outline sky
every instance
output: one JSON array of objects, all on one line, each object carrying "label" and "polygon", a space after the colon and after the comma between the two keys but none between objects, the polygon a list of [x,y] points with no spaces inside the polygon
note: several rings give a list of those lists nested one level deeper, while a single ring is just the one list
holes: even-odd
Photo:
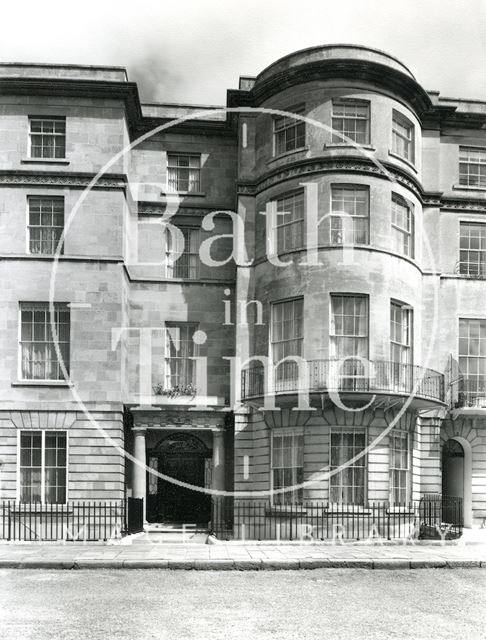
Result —
[{"label": "sky", "polygon": [[142,101],[225,105],[227,88],[237,88],[239,75],[254,76],[276,59],[298,49],[328,43],[354,43],[382,49],[403,61],[427,90],[439,90],[442,96],[486,100],[486,0],[258,0],[183,0],[176,2],[149,0],[85,0],[78,2],[56,0],[3,2],[0,26],[0,61],[118,65],[128,68],[129,79],[138,82]]}]

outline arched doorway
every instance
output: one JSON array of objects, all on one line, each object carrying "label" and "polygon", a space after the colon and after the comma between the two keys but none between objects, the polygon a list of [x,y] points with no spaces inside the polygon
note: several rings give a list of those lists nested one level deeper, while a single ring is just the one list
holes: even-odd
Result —
[{"label": "arched doorway", "polygon": [[[157,522],[206,525],[210,519],[210,496],[203,492],[189,489],[171,481],[150,475],[146,484],[149,488],[147,510],[147,518],[149,522]],[[176,433],[168,436],[161,440],[155,448],[148,452],[148,466],[156,469],[162,474],[181,482],[200,487],[205,487],[207,464],[210,460],[211,452],[199,438],[191,434],[183,433]]]},{"label": "arched doorway", "polygon": [[442,461],[442,495],[446,497],[458,497],[464,499],[464,459],[465,457],[463,445],[455,439],[449,439],[443,444]]},{"label": "arched doorway", "polygon": [[463,499],[463,511],[464,527],[472,527],[472,453],[470,443],[464,438],[460,436],[455,436],[445,442],[442,449],[442,495],[445,497],[458,497]]}]

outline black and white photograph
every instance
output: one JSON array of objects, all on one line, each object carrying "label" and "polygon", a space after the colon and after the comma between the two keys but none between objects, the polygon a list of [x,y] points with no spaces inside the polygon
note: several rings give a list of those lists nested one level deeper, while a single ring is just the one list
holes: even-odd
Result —
[{"label": "black and white photograph", "polygon": [[0,26],[0,637],[4,640],[357,640],[486,638],[486,0],[368,0],[168,1],[85,0],[82,4],[46,0],[4,4]]}]

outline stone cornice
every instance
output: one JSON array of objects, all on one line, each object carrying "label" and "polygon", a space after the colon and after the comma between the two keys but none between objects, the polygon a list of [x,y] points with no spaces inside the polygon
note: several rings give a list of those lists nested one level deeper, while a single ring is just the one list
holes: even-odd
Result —
[{"label": "stone cornice", "polygon": [[486,198],[482,201],[472,200],[468,199],[464,200],[444,198],[440,206],[441,210],[460,211],[469,212],[486,213]]},{"label": "stone cornice", "polygon": [[443,130],[448,127],[471,129],[481,129],[486,123],[486,113],[458,111],[458,107],[453,105],[441,105],[439,104],[432,109],[424,116],[422,124],[424,129]]},{"label": "stone cornice", "polygon": [[2,77],[0,81],[0,95],[30,95],[80,97],[88,98],[121,100],[124,104],[127,112],[127,120],[131,129],[142,119],[142,114],[137,84],[133,82],[123,82],[98,80],[51,78]]},{"label": "stone cornice", "polygon": [[437,208],[447,211],[470,212],[483,214],[486,213],[486,199],[456,198],[449,197],[442,194],[432,194],[424,193],[422,196],[422,202],[424,207]]},{"label": "stone cornice", "polygon": [[[44,171],[39,172],[10,170],[12,171],[0,171],[0,186],[30,186],[53,187],[66,187],[80,189],[84,189],[88,187],[96,174],[84,173],[75,173]],[[95,189],[125,189],[127,182],[127,177],[122,174],[105,174],[100,177],[92,188]]]},{"label": "stone cornice", "polygon": [[[210,134],[216,135],[219,137],[228,137],[236,140],[236,119],[231,119],[227,118],[225,121],[193,120],[188,120],[172,125],[167,129],[160,132],[161,136],[167,131],[173,133],[179,133],[199,135]],[[137,137],[151,131],[160,126],[177,120],[177,117],[171,118],[163,118],[143,117],[137,124],[135,128]],[[226,114],[229,116],[233,114]]]},{"label": "stone cornice", "polygon": [[[265,100],[287,88],[309,82],[338,79],[353,81],[364,81],[393,92],[403,98],[415,112],[420,121],[432,107],[432,103],[429,95],[413,78],[405,73],[378,62],[354,59],[329,59],[316,62],[309,62],[277,72],[265,79],[256,82],[252,90],[248,92],[253,106],[261,105]],[[236,101],[242,92],[233,91],[230,98]]]},{"label": "stone cornice", "polygon": [[[221,211],[233,211],[233,208],[227,206],[213,205],[208,205],[188,206],[180,203],[176,212],[171,218],[180,216],[195,217],[203,217],[208,213],[208,209],[210,212]],[[138,201],[138,216],[162,216],[165,210],[172,208],[170,204],[164,202],[156,203]]]},{"label": "stone cornice", "polygon": [[[4,77],[0,79],[0,95],[56,96],[112,100],[119,100],[124,104],[128,126],[132,139],[137,137],[161,125],[170,122],[177,118],[156,118],[143,116],[137,84],[133,82],[81,79],[53,78]],[[190,120],[171,127],[171,131],[197,134],[208,133],[220,136],[226,136],[235,137],[236,133],[234,126],[227,120],[219,122],[199,120]]]},{"label": "stone cornice", "polygon": [[363,158],[321,158],[319,159],[305,159],[273,170],[260,179],[253,182],[247,181],[237,182],[237,194],[254,196],[275,185],[290,179],[320,173],[348,172],[366,175],[394,181],[412,191],[424,207],[435,208],[451,211],[465,212],[486,213],[486,199],[473,198],[452,198],[439,193],[425,193],[418,180],[389,163],[381,163],[389,173],[389,175],[370,160]]},{"label": "stone cornice", "polygon": [[386,171],[366,158],[343,158],[327,157],[329,158],[305,159],[296,161],[289,165],[277,168],[267,173],[260,179],[254,182],[241,182],[237,184],[237,192],[242,195],[255,195],[273,186],[289,179],[303,177],[310,174],[323,173],[349,172],[370,175],[387,180],[392,180],[409,189],[421,200],[422,196],[422,189],[420,183],[415,179],[391,164],[385,162],[380,163],[385,167]]}]

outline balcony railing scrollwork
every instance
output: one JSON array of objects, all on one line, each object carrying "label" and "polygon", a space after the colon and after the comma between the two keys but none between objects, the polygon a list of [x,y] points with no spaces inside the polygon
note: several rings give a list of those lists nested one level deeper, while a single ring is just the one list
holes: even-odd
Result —
[{"label": "balcony railing scrollwork", "polygon": [[421,398],[445,403],[445,393],[444,376],[437,371],[419,366],[379,360],[364,362],[360,359],[347,359],[343,360],[312,360],[307,362],[305,368],[293,361],[285,361],[275,366],[266,375],[263,366],[256,366],[242,371],[242,384],[241,393],[242,399],[263,396],[267,394],[282,394],[294,392],[349,392],[400,395],[412,395]]}]

